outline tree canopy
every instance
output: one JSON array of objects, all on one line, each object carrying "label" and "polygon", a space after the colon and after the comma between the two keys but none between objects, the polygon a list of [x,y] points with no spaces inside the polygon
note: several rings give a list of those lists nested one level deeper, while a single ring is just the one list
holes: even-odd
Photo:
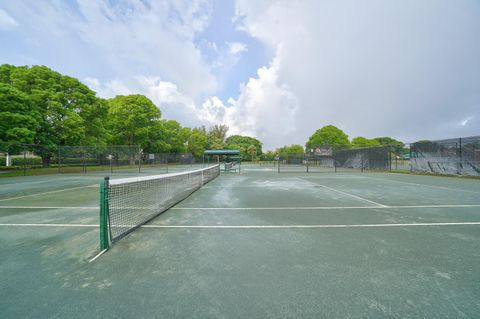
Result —
[{"label": "tree canopy", "polygon": [[303,158],[305,154],[304,149],[301,145],[295,144],[292,145],[283,147],[278,149],[278,153],[281,159],[282,158]]},{"label": "tree canopy", "polygon": [[31,101],[28,96],[12,86],[4,83],[0,83],[0,140],[5,141],[14,141],[17,143],[33,143],[37,121],[34,114],[31,113]]},{"label": "tree canopy", "polygon": [[342,130],[332,125],[327,125],[317,130],[309,139],[306,144],[306,149],[312,149],[319,145],[330,145],[337,148],[344,148],[350,144],[348,137]]},{"label": "tree canopy", "polygon": [[35,144],[48,145],[73,145],[99,143],[105,143],[106,131],[103,125],[106,113],[106,105],[86,86],[76,79],[56,72],[44,66],[18,67],[7,65],[0,65],[0,82],[9,86],[24,94],[30,102],[27,114],[36,122],[33,139],[26,138]]},{"label": "tree canopy", "polygon": [[374,139],[368,139],[364,137],[360,136],[353,138],[351,142],[352,146],[357,147],[368,147],[379,146],[381,145],[380,142]]},{"label": "tree canopy", "polygon": [[248,136],[236,135],[232,135],[226,139],[225,144],[225,148],[230,149],[239,149],[241,153],[242,160],[248,160],[257,157],[261,156],[262,152],[262,143],[257,139],[253,137]]},{"label": "tree canopy", "polygon": [[148,152],[151,148],[150,139],[150,135],[154,134],[153,130],[159,129],[157,122],[160,118],[161,112],[149,99],[142,95],[132,95],[124,96],[120,95],[108,100],[108,126],[111,132],[111,143],[119,145],[139,145]]}]

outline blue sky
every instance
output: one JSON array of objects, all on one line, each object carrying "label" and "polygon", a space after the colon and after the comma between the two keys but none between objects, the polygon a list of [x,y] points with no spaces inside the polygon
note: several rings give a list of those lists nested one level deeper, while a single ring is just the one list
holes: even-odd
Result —
[{"label": "blue sky", "polygon": [[271,0],[63,0],[0,0],[0,63],[19,65],[45,65],[59,72],[77,77],[105,99],[120,94],[138,93],[147,95],[162,111],[163,118],[174,119],[187,126],[227,124],[231,134],[244,134],[260,138],[266,150],[292,144],[303,144],[320,127],[331,124],[341,127],[351,138],[358,136],[372,137],[389,136],[408,142],[420,139],[431,139],[480,134],[480,2],[468,0],[414,0],[394,1],[372,0],[313,0],[293,1]]}]

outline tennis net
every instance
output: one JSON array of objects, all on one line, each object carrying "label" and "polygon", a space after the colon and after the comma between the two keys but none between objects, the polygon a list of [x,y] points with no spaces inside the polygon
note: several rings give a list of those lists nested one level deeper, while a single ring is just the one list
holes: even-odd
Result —
[{"label": "tennis net", "polygon": [[107,176],[101,186],[100,231],[100,243],[101,249],[107,249],[110,243],[114,243],[129,233],[179,202],[219,175],[219,165],[215,165],[206,168],[182,172],[151,176],[110,180]]}]

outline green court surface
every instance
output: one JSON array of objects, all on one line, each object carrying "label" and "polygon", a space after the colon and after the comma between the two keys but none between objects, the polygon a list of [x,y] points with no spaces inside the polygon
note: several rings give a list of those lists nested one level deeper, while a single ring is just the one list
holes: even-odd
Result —
[{"label": "green court surface", "polygon": [[[242,165],[242,174],[224,173],[180,203],[116,243],[103,255],[89,262],[99,251],[99,185],[102,179],[100,174],[0,178],[0,318],[478,318],[480,313],[480,180],[382,173],[280,173],[258,166]],[[125,177],[127,173],[112,177]]]}]

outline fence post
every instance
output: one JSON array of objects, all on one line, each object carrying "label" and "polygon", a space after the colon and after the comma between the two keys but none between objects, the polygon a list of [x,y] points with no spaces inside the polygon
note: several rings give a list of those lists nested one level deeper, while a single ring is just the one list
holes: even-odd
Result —
[{"label": "fence post", "polygon": [[364,162],[363,149],[360,153],[361,161],[361,172],[365,171],[364,170]]},{"label": "fence post", "polygon": [[23,149],[24,159],[23,168],[23,172],[24,174],[22,175],[26,176],[26,151],[27,153],[25,146]]},{"label": "fence post", "polygon": [[60,148],[61,147],[57,146],[57,164],[58,168],[57,171],[59,175],[61,172],[61,167],[60,152]]}]

